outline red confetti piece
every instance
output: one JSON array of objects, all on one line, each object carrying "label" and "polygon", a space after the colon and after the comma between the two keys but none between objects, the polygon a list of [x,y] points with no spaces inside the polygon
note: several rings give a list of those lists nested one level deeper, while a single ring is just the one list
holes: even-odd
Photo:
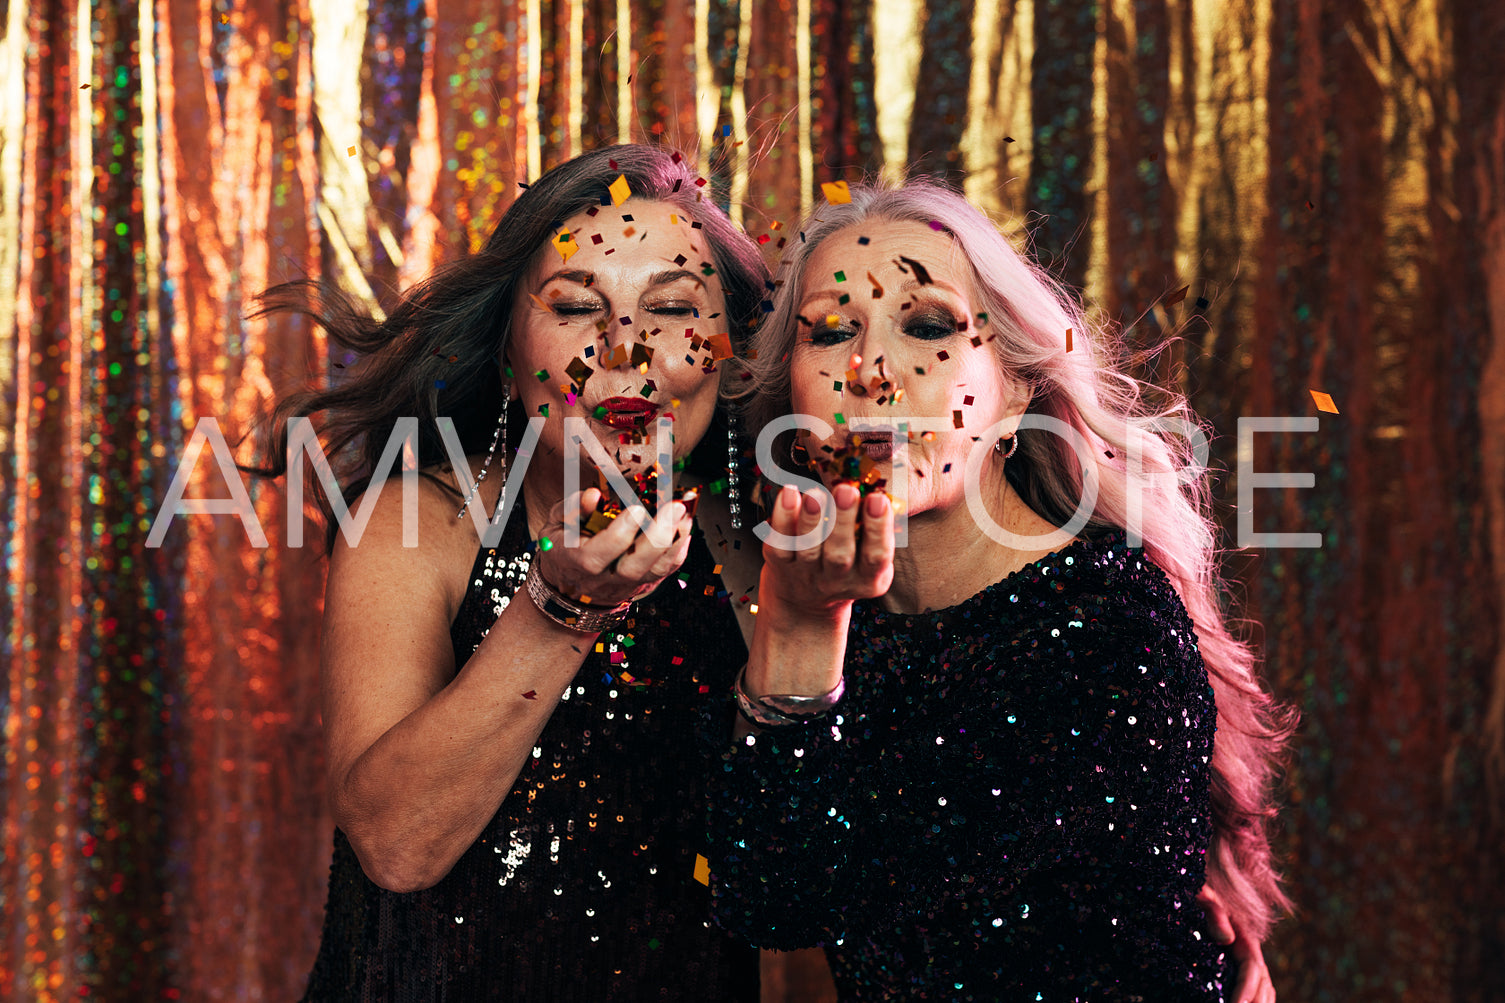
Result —
[{"label": "red confetti piece", "polygon": [[536,690],[530,690],[522,694],[525,699],[532,700],[536,699]]}]

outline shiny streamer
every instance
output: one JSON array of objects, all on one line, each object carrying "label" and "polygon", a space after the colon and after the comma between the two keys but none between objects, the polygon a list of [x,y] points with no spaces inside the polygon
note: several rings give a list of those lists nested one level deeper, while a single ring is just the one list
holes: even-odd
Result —
[{"label": "shiny streamer", "polygon": [[[274,545],[258,551],[233,518],[176,517],[161,549],[143,545],[190,432],[209,416],[247,460],[257,422],[275,393],[340,374],[322,332],[298,318],[245,319],[268,284],[329,275],[378,314],[438,263],[478,246],[522,185],[577,151],[627,139],[670,143],[691,158],[773,260],[826,181],[915,169],[957,184],[1126,332],[1133,348],[1163,350],[1146,374],[1183,389],[1214,428],[1225,467],[1240,416],[1308,414],[1313,388],[1339,402],[1316,434],[1258,441],[1257,469],[1317,472],[1313,491],[1258,492],[1260,529],[1324,533],[1322,550],[1235,553],[1239,611],[1261,623],[1267,676],[1306,716],[1293,756],[1281,840],[1300,913],[1268,947],[1282,1000],[1502,998],[1505,747],[1505,295],[1505,156],[1496,139],[1505,122],[1505,11],[1456,1],[985,0],[981,2],[389,0],[351,7],[324,0],[11,0],[0,37],[0,480],[6,577],[0,831],[0,993],[16,999],[290,999],[300,993],[317,940],[329,841],[317,709],[317,633],[323,568],[316,554],[280,545],[290,503],[280,485],[251,484],[256,513]],[[765,960],[765,998],[819,999],[820,960],[811,954]],[[189,496],[224,497],[216,467],[200,462]],[[1216,485],[1231,532],[1232,476]]]}]

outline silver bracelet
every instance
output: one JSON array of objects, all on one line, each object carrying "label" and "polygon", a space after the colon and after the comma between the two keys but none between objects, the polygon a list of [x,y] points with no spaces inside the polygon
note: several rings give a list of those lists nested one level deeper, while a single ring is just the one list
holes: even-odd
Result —
[{"label": "silver bracelet", "polygon": [[540,560],[535,557],[530,566],[526,579],[526,586],[531,599],[543,614],[557,623],[583,633],[596,633],[621,623],[632,606],[632,600],[628,599],[612,607],[592,606],[573,601],[551,586],[542,576]]},{"label": "silver bracelet", "polygon": [[739,711],[751,724],[762,727],[779,727],[803,723],[829,712],[842,697],[845,687],[844,677],[827,693],[814,696],[787,694],[772,694],[754,698],[746,692],[744,684],[747,665],[743,665],[734,682],[734,692]]}]

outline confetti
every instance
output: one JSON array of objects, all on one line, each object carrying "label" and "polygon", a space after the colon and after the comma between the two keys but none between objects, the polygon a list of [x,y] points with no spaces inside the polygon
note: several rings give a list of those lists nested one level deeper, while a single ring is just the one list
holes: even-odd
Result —
[{"label": "confetti", "polygon": [[553,543],[550,538],[546,536],[541,536],[538,541],[538,547],[540,551],[547,552],[553,548]]},{"label": "confetti", "polygon": [[609,191],[614,205],[619,205],[626,201],[631,195],[631,189],[624,175],[620,175],[617,179],[610,184]]},{"label": "confetti", "polygon": [[530,690],[523,693],[522,695],[524,699],[535,700],[537,696],[536,690]]},{"label": "confetti", "polygon": [[900,255],[899,261],[910,266],[913,269],[916,280],[923,285],[931,284],[933,281],[925,267],[917,261]]},{"label": "confetti", "polygon": [[953,410],[953,425],[957,428],[964,428],[964,423],[962,411],[958,410]]},{"label": "confetti", "polygon": [[1066,331],[1066,351],[1070,353],[1073,349],[1073,329],[1069,327]]},{"label": "confetti", "polygon": [[350,157],[356,156],[357,150],[356,146],[352,145],[347,148],[347,152]]},{"label": "confetti", "polygon": [[847,204],[851,202],[849,185],[844,181],[836,181],[834,182],[822,183],[821,188],[827,202],[833,205],[840,204]]},{"label": "confetti", "polygon": [[694,871],[694,879],[698,882],[704,885],[709,885],[709,860],[703,855],[697,853],[696,857]]},{"label": "confetti", "polygon": [[561,256],[563,261],[567,262],[571,256],[579,250],[578,245],[569,231],[563,231],[552,240],[552,245]]},{"label": "confetti", "polygon": [[1336,414],[1340,413],[1333,401],[1332,397],[1327,393],[1311,389],[1310,393],[1318,409],[1324,412]]},{"label": "confetti", "polygon": [[1162,305],[1169,307],[1177,304],[1183,301],[1186,297],[1189,290],[1189,286],[1184,286],[1167,296]]},{"label": "confetti", "polygon": [[873,276],[869,271],[866,276],[873,287],[872,296],[873,299],[878,299],[882,297],[884,293],[883,287]]}]

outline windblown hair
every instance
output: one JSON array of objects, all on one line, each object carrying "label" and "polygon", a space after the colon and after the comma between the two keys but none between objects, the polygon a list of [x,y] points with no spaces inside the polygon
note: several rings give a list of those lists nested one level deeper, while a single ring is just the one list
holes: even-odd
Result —
[{"label": "windblown hair", "polygon": [[[821,241],[838,230],[873,219],[938,224],[954,241],[954,257],[966,261],[976,296],[973,304],[989,318],[975,333],[990,334],[1004,373],[1031,392],[1029,412],[1059,418],[1091,444],[1099,487],[1088,530],[1139,529],[1147,555],[1169,576],[1194,624],[1215,695],[1219,721],[1212,764],[1213,841],[1208,856],[1207,883],[1223,900],[1242,930],[1262,940],[1278,912],[1291,909],[1271,857],[1268,826],[1275,813],[1272,786],[1283,749],[1295,725],[1294,711],[1278,706],[1256,678],[1254,652],[1230,631],[1220,600],[1217,535],[1207,477],[1197,476],[1184,483],[1168,474],[1193,468],[1193,447],[1185,436],[1166,433],[1167,419],[1179,419],[1181,430],[1203,431],[1183,398],[1137,380],[1125,371],[1113,331],[1092,326],[1073,296],[1040,267],[1018,252],[991,221],[959,194],[932,181],[912,180],[900,187],[852,186],[850,203],[820,205],[779,266],[773,310],[758,328],[742,398],[750,435],[791,409],[789,359],[794,347],[805,266]],[[1084,495],[1084,474],[1075,448],[1059,435],[1025,432],[1004,470],[1011,485],[1034,511],[1059,527],[1070,519]],[[1140,492],[1140,512],[1130,512],[1132,487]],[[1142,458],[1136,471],[1126,460],[1135,449]],[[1074,333],[1072,351],[1065,345],[1068,328]]]},{"label": "windblown hair", "polygon": [[[637,144],[612,146],[585,153],[549,171],[523,191],[502,216],[483,248],[443,265],[404,294],[385,320],[378,320],[331,283],[301,280],[272,287],[262,295],[257,315],[287,311],[308,315],[326,331],[332,343],[360,358],[347,376],[331,385],[288,394],[275,404],[260,441],[263,465],[244,469],[274,479],[287,471],[288,421],[310,415],[348,505],[366,488],[399,417],[418,417],[418,460],[421,466],[446,456],[435,418],[449,416],[467,454],[484,452],[496,426],[504,388],[501,369],[520,280],[566,220],[593,206],[612,204],[607,188],[622,175],[635,198],[669,203],[703,229],[729,314],[725,321],[736,345],[742,342],[766,291],[767,269],[755,243],[729,220],[687,162],[665,148]],[[320,485],[316,500],[324,519],[326,551],[337,533],[333,506]],[[689,463],[724,470],[725,453],[709,445]],[[512,437],[519,438],[524,419],[515,401],[517,420],[508,422]]]}]

